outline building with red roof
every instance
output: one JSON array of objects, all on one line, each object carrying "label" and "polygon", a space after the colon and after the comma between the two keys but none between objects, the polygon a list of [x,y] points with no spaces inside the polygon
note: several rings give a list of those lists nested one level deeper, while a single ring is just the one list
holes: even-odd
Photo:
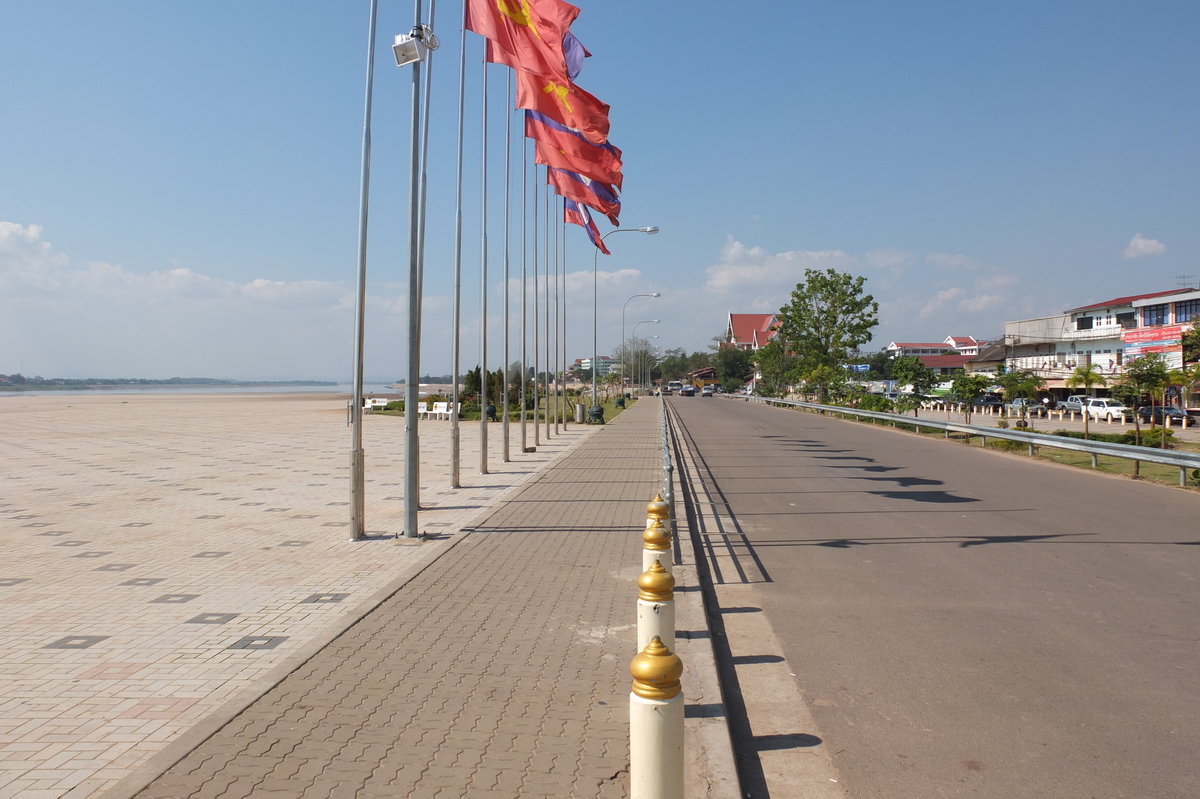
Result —
[{"label": "building with red roof", "polygon": [[730,313],[729,316],[724,346],[731,346],[739,349],[753,351],[767,344],[775,335],[776,316],[772,313],[762,314],[742,314]]}]

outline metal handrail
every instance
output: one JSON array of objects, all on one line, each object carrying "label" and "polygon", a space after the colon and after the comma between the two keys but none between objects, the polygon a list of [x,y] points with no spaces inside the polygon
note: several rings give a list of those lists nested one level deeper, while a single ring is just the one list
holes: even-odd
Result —
[{"label": "metal handrail", "polygon": [[730,399],[738,399],[766,404],[794,407],[826,413],[838,413],[879,420],[966,434],[1025,443],[1032,447],[1041,446],[1086,453],[1095,456],[1102,455],[1178,467],[1180,471],[1180,485],[1186,484],[1186,469],[1200,469],[1200,453],[1188,453],[1140,446],[1070,438],[1066,437],[989,427],[925,418],[798,401],[763,397],[725,395]]}]

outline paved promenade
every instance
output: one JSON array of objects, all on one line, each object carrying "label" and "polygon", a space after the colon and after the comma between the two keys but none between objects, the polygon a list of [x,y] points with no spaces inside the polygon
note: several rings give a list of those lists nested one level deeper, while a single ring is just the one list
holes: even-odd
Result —
[{"label": "paved promenade", "polygon": [[586,448],[573,450],[485,518],[459,544],[140,794],[139,798],[210,797],[620,797],[626,795],[629,659],[636,640],[632,613],[646,500],[657,482],[657,404],[644,403],[597,433]]},{"label": "paved promenade", "polygon": [[492,425],[491,475],[478,475],[478,435],[463,425],[463,489],[448,488],[448,422],[422,425],[422,527],[438,538],[414,545],[392,537],[402,526],[403,420],[370,414],[364,424],[369,541],[348,542],[348,440],[344,399],[323,395],[174,395],[0,396],[0,544],[4,551],[0,578],[0,797],[95,797],[130,776],[173,740],[273,681],[278,670],[300,662],[452,545],[456,533],[597,430],[576,425],[530,454],[516,454],[518,427],[512,426],[513,463],[500,463],[499,425]]}]

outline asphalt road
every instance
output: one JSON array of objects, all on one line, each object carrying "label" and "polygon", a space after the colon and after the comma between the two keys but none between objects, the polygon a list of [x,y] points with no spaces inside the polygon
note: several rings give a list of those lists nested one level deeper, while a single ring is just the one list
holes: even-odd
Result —
[{"label": "asphalt road", "polygon": [[[1200,533],[1200,495],[862,424],[735,401],[697,397],[671,399],[766,577],[751,587],[780,643],[817,730],[795,730],[819,736],[841,774],[840,789],[851,797],[915,797],[1195,799],[1200,796]],[[771,796],[796,796],[773,785]]]}]

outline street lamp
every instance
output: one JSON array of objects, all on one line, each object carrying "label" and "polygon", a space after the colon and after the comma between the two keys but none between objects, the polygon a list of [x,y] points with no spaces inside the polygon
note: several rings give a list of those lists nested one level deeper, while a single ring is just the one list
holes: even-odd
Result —
[{"label": "street lamp", "polygon": [[629,301],[639,297],[660,298],[662,293],[654,292],[655,293],[636,294],[627,299],[623,305],[622,310],[622,315],[621,356],[620,375],[621,379],[622,393],[624,389],[625,345],[626,347],[625,330],[625,311]]},{"label": "street lamp", "polygon": [[[598,255],[601,248],[597,247],[594,253],[593,272],[594,283],[593,306],[593,346],[592,369],[592,407],[588,413],[593,419],[600,420],[603,416],[603,412],[598,403],[597,375],[598,371]],[[605,234],[600,239],[601,244],[610,235],[620,232],[641,232],[653,235],[658,233],[660,229],[658,226],[648,226],[638,228],[618,229]]]},{"label": "street lamp", "polygon": [[655,324],[660,323],[661,320],[645,320],[634,325],[631,333],[630,340],[636,340],[636,330],[640,325],[645,324]]},{"label": "street lamp", "polygon": [[[639,353],[639,357],[642,363],[638,365],[638,382],[642,387],[644,391],[649,382],[648,379],[643,379],[643,369],[648,370],[650,360],[652,353],[652,349],[649,345],[644,352]],[[647,340],[660,338],[656,335],[654,336],[648,336]]]}]

